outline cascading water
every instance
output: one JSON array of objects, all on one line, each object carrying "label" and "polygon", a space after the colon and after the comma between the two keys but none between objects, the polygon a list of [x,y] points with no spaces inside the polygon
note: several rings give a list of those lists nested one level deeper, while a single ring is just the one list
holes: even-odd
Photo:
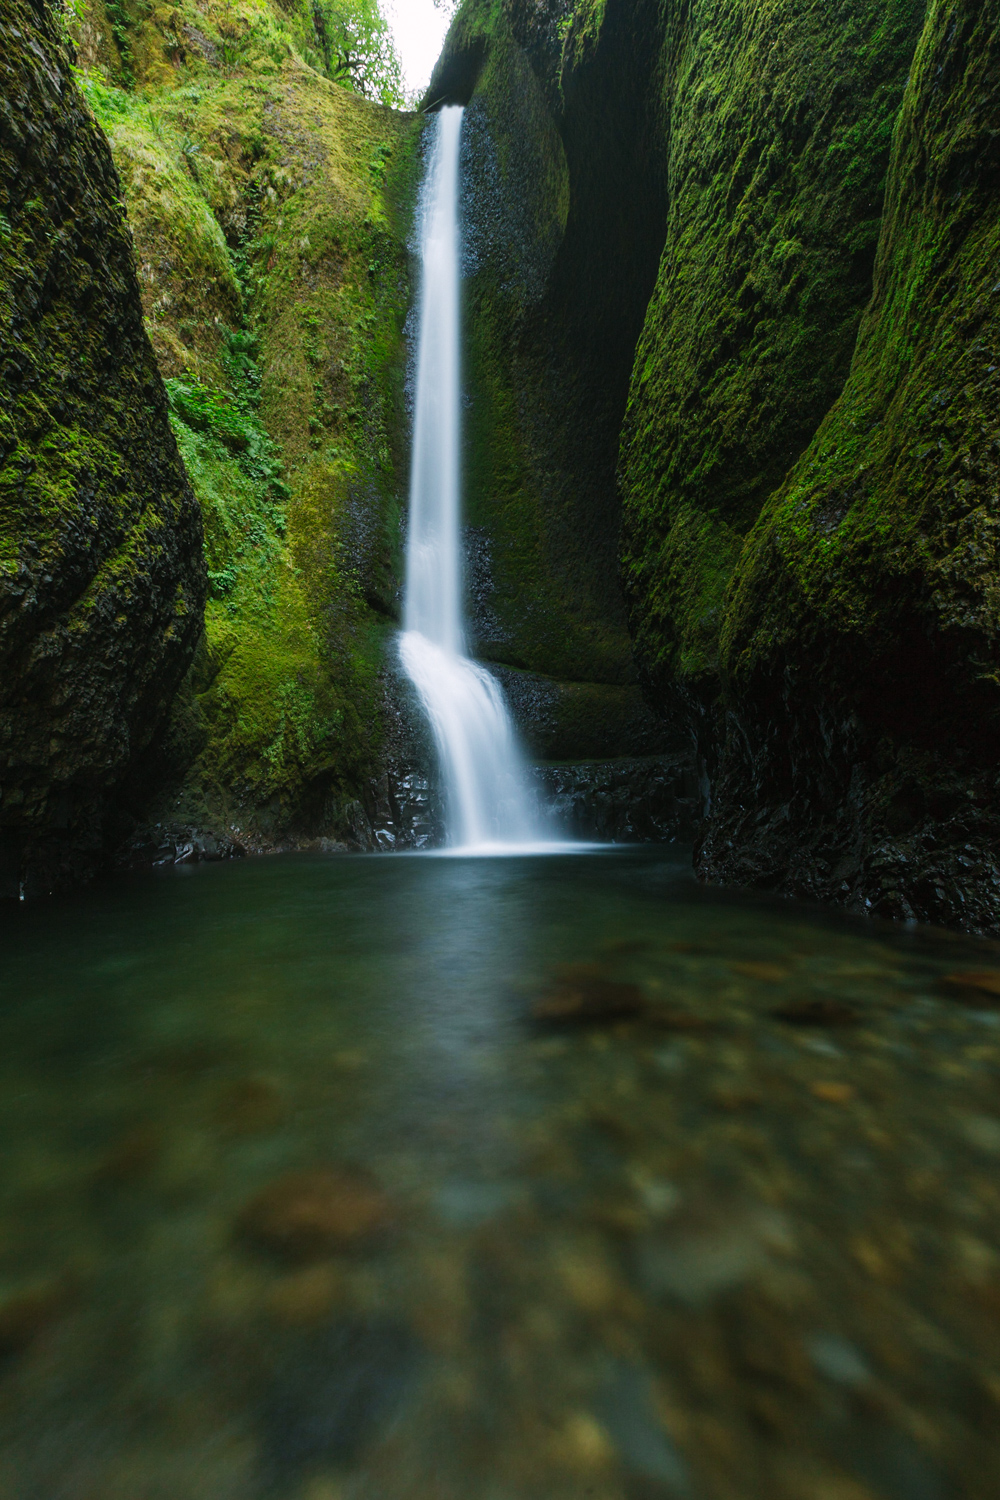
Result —
[{"label": "cascading water", "polygon": [[465,656],[461,601],[460,528],[460,255],[458,209],[459,148],[463,109],[455,106],[439,110],[421,205],[421,279],[404,624],[399,646],[403,667],[416,688],[434,734],[445,792],[447,841],[452,847],[488,850],[530,845],[541,835],[527,792],[525,769],[500,688],[485,669]]}]

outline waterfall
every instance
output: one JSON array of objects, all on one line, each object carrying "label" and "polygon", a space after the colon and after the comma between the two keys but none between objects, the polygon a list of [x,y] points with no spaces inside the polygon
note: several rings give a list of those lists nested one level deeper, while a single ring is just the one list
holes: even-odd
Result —
[{"label": "waterfall", "polygon": [[464,654],[460,541],[461,509],[459,151],[463,108],[446,106],[438,112],[421,202],[420,245],[422,263],[404,617],[399,656],[416,689],[434,735],[445,794],[447,843],[455,848],[488,850],[530,845],[539,835],[527,790],[525,769],[500,687],[490,674]]}]

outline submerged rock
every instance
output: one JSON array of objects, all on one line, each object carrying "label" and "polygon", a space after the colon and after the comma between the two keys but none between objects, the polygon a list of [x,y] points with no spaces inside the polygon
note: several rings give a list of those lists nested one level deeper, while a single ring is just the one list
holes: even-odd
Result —
[{"label": "submerged rock", "polygon": [[581,963],[564,965],[557,972],[557,981],[551,989],[537,999],[532,1008],[532,1015],[535,1020],[553,1023],[592,1023],[632,1018],[642,1014],[647,1005],[642,989],[637,984],[611,979],[601,965]]},{"label": "submerged rock", "polygon": [[851,1026],[860,1024],[862,1017],[856,1009],[839,1001],[827,999],[807,999],[790,1002],[771,1011],[774,1017],[788,1024],[805,1027],[828,1027]]},{"label": "submerged rock", "polygon": [[15,1292],[0,1301],[0,1360],[24,1353],[46,1329],[60,1319],[73,1303],[74,1289],[70,1281],[64,1277],[39,1282]]},{"label": "submerged rock", "polygon": [[286,1117],[287,1107],[281,1092],[265,1079],[246,1078],[233,1081],[222,1088],[214,1104],[213,1117],[217,1126],[225,1135],[238,1136],[268,1133],[278,1128]]},{"label": "submerged rock", "polygon": [[237,1221],[237,1236],[255,1250],[292,1264],[305,1264],[339,1252],[353,1250],[373,1244],[393,1226],[395,1216],[391,1203],[376,1182],[363,1171],[351,1168],[332,1168],[288,1174],[263,1188],[244,1208]]},{"label": "submerged rock", "polygon": [[941,979],[941,986],[946,994],[951,998],[975,1005],[1000,1005],[1000,970],[952,972]]},{"label": "submerged rock", "polygon": [[324,1463],[349,1462],[375,1440],[397,1413],[419,1374],[421,1347],[408,1327],[392,1319],[345,1319],[308,1336],[291,1340],[271,1377],[261,1405],[260,1424],[264,1484],[280,1484],[283,1490],[303,1469]]}]

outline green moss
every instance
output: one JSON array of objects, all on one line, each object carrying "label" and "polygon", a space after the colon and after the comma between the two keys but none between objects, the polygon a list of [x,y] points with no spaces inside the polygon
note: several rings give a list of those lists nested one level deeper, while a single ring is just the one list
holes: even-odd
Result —
[{"label": "green moss", "polygon": [[373,771],[381,738],[379,672],[385,647],[383,621],[394,609],[398,588],[399,516],[405,477],[402,323],[409,297],[405,204],[418,166],[410,118],[367,103],[324,79],[286,50],[279,68],[252,26],[224,67],[188,51],[161,86],[149,62],[142,91],[131,94],[92,77],[86,89],[122,170],[148,324],[167,383],[172,425],[203,512],[210,591],[204,650],[178,713],[198,722],[198,735],[174,735],[198,753],[178,795],[206,817],[285,824],[314,818],[327,790],[355,791]]},{"label": "green moss", "polygon": [[1000,55],[993,11],[931,6],[904,106],[895,151],[874,293],[843,394],[795,469],[762,514],[734,579],[724,632],[726,663],[735,692],[783,670],[782,661],[809,661],[825,693],[848,695],[871,724],[893,721],[893,733],[974,746],[993,734],[1000,705],[997,478],[1000,455],[1000,330],[995,297],[1000,238],[992,160],[997,135],[988,102],[1000,79]]},{"label": "green moss", "polygon": [[0,837],[19,888],[46,890],[92,872],[101,854],[110,812],[164,716],[200,634],[204,584],[200,519],[168,426],[165,396],[143,323],[131,244],[108,147],[77,89],[62,38],[43,9],[12,0],[0,17],[0,333],[0,604],[3,668],[0,678]]},{"label": "green moss", "polygon": [[694,680],[715,672],[721,589],[762,506],[812,436],[847,374],[871,280],[892,133],[924,9],[923,0],[841,0],[831,11],[772,0],[768,4],[694,5],[684,29],[665,38],[670,210],[660,274],[636,357],[621,454],[624,519],[624,573],[639,658],[648,679],[662,691],[673,679]]}]

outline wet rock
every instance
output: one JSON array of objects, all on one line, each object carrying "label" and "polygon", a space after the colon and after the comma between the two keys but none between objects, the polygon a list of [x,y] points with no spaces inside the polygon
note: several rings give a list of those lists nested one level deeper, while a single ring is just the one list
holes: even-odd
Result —
[{"label": "wet rock", "polygon": [[963,1116],[958,1123],[963,1135],[968,1142],[977,1149],[991,1155],[1000,1156],[1000,1120],[992,1116],[976,1114]]},{"label": "wet rock", "polygon": [[204,862],[213,862],[246,857],[247,848],[231,834],[203,832],[189,827],[173,827],[158,825],[138,830],[119,852],[118,863],[128,868],[140,868],[151,865],[159,867]]},{"label": "wet rock", "polygon": [[950,998],[959,1000],[971,1005],[1000,1005],[1000,970],[984,970],[986,971],[957,972],[944,976],[941,981],[941,988]]},{"label": "wet rock", "polygon": [[421,1362],[421,1346],[407,1327],[389,1319],[348,1319],[291,1342],[273,1373],[263,1399],[260,1420],[265,1485],[280,1485],[283,1491],[295,1477],[313,1465],[348,1462],[376,1439],[397,1413],[416,1380]]},{"label": "wet rock", "polygon": [[810,1092],[817,1098],[825,1102],[836,1104],[844,1104],[854,1100],[856,1091],[850,1083],[835,1081],[817,1081],[810,1084]]},{"label": "wet rock", "polygon": [[693,1493],[690,1475],[686,1464],[662,1426],[657,1413],[652,1381],[645,1371],[619,1361],[607,1371],[597,1403],[597,1414],[613,1440],[624,1467],[632,1478],[644,1487],[630,1492],[663,1500],[686,1500]]},{"label": "wet rock", "polygon": [[365,1247],[382,1237],[393,1225],[394,1215],[389,1200],[372,1178],[359,1170],[338,1168],[288,1174],[265,1187],[246,1206],[237,1220],[237,1236],[251,1248],[292,1264],[306,1264],[339,1252]]},{"label": "wet rock", "polygon": [[867,1385],[872,1379],[871,1371],[860,1352],[848,1341],[837,1335],[821,1333],[814,1336],[807,1342],[807,1350],[814,1366],[820,1373],[836,1383],[852,1389]]},{"label": "wet rock", "polygon": [[680,1033],[703,1033],[717,1029],[719,1023],[694,1013],[668,1008],[651,1008],[646,1016],[647,1023],[659,1030]]},{"label": "wet rock", "polygon": [[275,1086],[263,1079],[247,1078],[231,1082],[220,1091],[213,1110],[214,1121],[222,1133],[232,1136],[242,1136],[272,1132],[282,1124],[287,1112],[285,1102],[280,1092]]},{"label": "wet rock", "polygon": [[564,965],[556,969],[556,984],[535,1002],[532,1011],[533,1019],[551,1023],[594,1023],[635,1017],[643,1013],[646,1003],[642,990],[637,984],[612,980],[601,965],[581,963]]},{"label": "wet rock", "polygon": [[687,752],[675,756],[601,761],[576,760],[568,764],[535,765],[534,775],[541,799],[561,827],[574,837],[619,843],[654,842],[686,844],[692,839],[697,813]]},{"label": "wet rock", "polygon": [[712,1090],[711,1099],[714,1106],[731,1113],[737,1113],[745,1109],[757,1108],[763,1101],[763,1096],[759,1090],[749,1085],[725,1083],[718,1085]]},{"label": "wet rock", "polygon": [[66,1277],[42,1281],[13,1293],[0,1301],[0,1360],[8,1359],[25,1352],[45,1330],[65,1315],[73,1300],[73,1286]]},{"label": "wet rock", "polygon": [[146,1122],[126,1132],[112,1144],[94,1169],[92,1180],[97,1187],[125,1186],[141,1180],[149,1175],[157,1164],[163,1152],[164,1132],[161,1126]]},{"label": "wet rock", "polygon": [[271,1289],[267,1299],[267,1309],[276,1322],[289,1327],[305,1327],[318,1325],[328,1319],[336,1305],[342,1301],[345,1288],[343,1273],[334,1265],[327,1262],[307,1267],[290,1275],[280,1278]]},{"label": "wet rock", "polygon": [[860,1024],[862,1018],[857,1010],[839,1001],[821,998],[795,1001],[774,1009],[771,1013],[775,1018],[791,1025],[806,1027],[846,1027]]},{"label": "wet rock", "polygon": [[792,1245],[790,1224],[784,1214],[763,1205],[751,1208],[707,1202],[693,1202],[670,1218],[668,1230],[645,1237],[638,1247],[638,1276],[648,1295],[670,1298],[693,1307],[707,1305],[720,1293],[743,1284],[769,1267],[777,1256],[787,1256]]},{"label": "wet rock", "polygon": [[729,969],[734,973],[741,976],[755,979],[766,982],[780,982],[786,980],[790,977],[790,971],[781,965],[773,962],[751,962],[733,962],[728,965]]}]

